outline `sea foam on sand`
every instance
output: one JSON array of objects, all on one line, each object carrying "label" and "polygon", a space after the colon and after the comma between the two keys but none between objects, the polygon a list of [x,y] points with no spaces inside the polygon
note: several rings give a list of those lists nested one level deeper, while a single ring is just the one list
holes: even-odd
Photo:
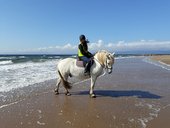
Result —
[{"label": "sea foam on sand", "polygon": [[164,63],[160,61],[154,61],[150,59],[147,57],[143,59],[143,61],[154,65],[162,68],[166,70],[170,71],[170,65]]}]

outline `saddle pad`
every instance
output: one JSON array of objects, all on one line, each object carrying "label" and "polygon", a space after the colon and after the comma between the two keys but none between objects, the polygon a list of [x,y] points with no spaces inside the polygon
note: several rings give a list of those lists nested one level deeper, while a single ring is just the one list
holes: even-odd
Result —
[{"label": "saddle pad", "polygon": [[84,67],[84,65],[83,61],[77,60],[76,61],[76,65],[79,67]]}]

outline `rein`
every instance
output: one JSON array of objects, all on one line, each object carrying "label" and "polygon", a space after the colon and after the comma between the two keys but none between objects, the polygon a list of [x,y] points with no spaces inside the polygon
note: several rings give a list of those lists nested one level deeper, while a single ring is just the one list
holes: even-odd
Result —
[{"label": "rein", "polygon": [[[95,59],[101,66],[101,67],[106,69],[106,65],[102,64],[98,59],[96,56],[96,58],[94,57],[94,61]],[[97,52],[93,55],[95,56],[97,53],[100,53],[98,52]]]},{"label": "rein", "polygon": [[[102,68],[107,69],[112,69],[112,67],[110,68],[106,65],[103,63],[103,64],[99,61],[97,57],[95,58],[94,56],[94,60],[95,60],[100,64]],[[95,56],[98,52],[97,52],[93,55]]]},{"label": "rein", "polygon": [[101,66],[103,68],[106,70],[107,69],[113,69],[111,68],[113,67],[109,68],[105,65],[101,64],[98,59],[94,58],[94,60],[96,60]]}]

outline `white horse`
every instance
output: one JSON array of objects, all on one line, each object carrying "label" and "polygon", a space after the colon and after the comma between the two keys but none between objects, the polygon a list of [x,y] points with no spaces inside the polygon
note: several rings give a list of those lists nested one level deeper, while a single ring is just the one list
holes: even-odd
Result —
[{"label": "white horse", "polygon": [[65,94],[69,96],[70,94],[68,90],[72,87],[68,81],[67,83],[68,77],[76,77],[82,79],[86,79],[91,77],[91,83],[90,92],[89,92],[91,97],[93,98],[97,97],[96,96],[93,91],[94,89],[95,84],[97,77],[99,77],[103,72],[105,68],[109,74],[112,73],[112,66],[114,63],[114,53],[112,54],[107,51],[103,50],[100,51],[98,51],[94,56],[94,62],[90,69],[90,76],[85,76],[84,73],[84,67],[78,67],[76,64],[76,62],[77,60],[73,58],[68,58],[61,60],[58,64],[58,68],[57,68],[59,76],[57,82],[55,91],[56,95],[59,94],[59,87],[61,82],[62,82],[66,90],[66,92]]}]

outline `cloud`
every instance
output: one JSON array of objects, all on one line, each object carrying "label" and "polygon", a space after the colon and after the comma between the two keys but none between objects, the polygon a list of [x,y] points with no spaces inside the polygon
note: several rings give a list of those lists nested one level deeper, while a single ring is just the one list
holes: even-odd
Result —
[{"label": "cloud", "polygon": [[105,43],[101,40],[97,40],[99,41],[96,43],[90,43],[89,45],[89,49],[97,51],[95,50],[101,50],[103,48],[104,44]]},{"label": "cloud", "polygon": [[93,51],[99,50],[101,49],[105,49],[111,51],[111,52],[116,51],[122,52],[127,51],[167,51],[169,50],[170,52],[170,41],[158,41],[150,40],[146,41],[148,40],[143,40],[131,42],[119,41],[114,43],[110,42],[112,43],[105,43],[101,40],[100,39],[97,43],[93,43],[89,45],[89,48]]},{"label": "cloud", "polygon": [[170,41],[156,41],[150,40],[148,41],[143,40],[139,41],[131,42],[126,42],[122,41],[112,45],[112,47],[114,50],[121,51],[132,51],[130,50],[135,51],[154,51],[158,50],[156,51],[165,50],[170,50]]},{"label": "cloud", "polygon": [[74,53],[72,54],[76,53],[76,51],[78,47],[77,45],[73,45],[69,43],[68,43],[64,45],[49,46],[45,47],[41,47],[33,49],[27,49],[21,50],[18,52],[25,53],[33,53],[37,54],[35,53],[39,54],[41,53],[50,54],[69,54]]},{"label": "cloud", "polygon": [[[170,41],[161,41],[147,40],[143,40],[130,42],[126,42],[122,40],[122,41],[106,43],[102,40],[98,40],[98,41],[94,43],[90,43],[88,44],[89,48],[89,51],[95,52],[102,49],[112,51],[110,52],[115,52],[136,51],[170,51]],[[72,53],[75,54],[77,53],[78,45],[73,45],[69,43],[64,44],[66,45],[58,45],[54,46],[42,47],[34,49],[28,50],[30,49],[24,50],[22,50],[22,52],[29,53],[43,53],[60,54],[68,54]]]}]

